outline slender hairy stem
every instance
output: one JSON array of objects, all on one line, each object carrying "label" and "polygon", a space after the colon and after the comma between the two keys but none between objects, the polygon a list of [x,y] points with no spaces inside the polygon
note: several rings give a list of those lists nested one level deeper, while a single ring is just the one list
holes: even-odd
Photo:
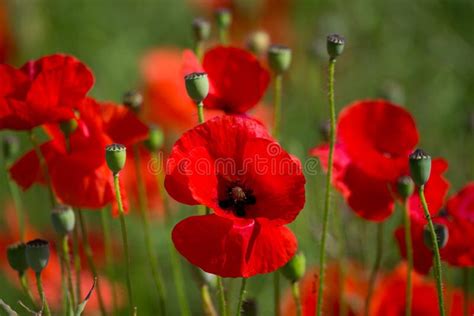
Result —
[{"label": "slender hairy stem", "polygon": [[470,283],[469,268],[464,266],[463,271],[463,292],[464,296],[463,303],[463,314],[464,316],[468,316],[469,314],[469,293]]},{"label": "slender hairy stem", "polygon": [[114,314],[117,309],[117,291],[115,281],[114,279],[115,275],[115,266],[113,262],[113,257],[111,237],[111,233],[109,220],[106,209],[101,209],[101,223],[103,235],[105,252],[105,258],[107,267],[107,271],[108,277],[111,282],[112,294],[112,304]]},{"label": "slender hairy stem", "polygon": [[273,273],[273,278],[274,278],[273,282],[274,288],[274,315],[276,316],[280,316],[280,275],[278,270]]},{"label": "slender hairy stem", "polygon": [[51,313],[44,291],[41,278],[41,274],[42,273],[38,272],[34,275],[36,275],[36,279],[38,291],[40,298],[42,306],[43,311],[45,316],[51,316]]},{"label": "slender hairy stem", "polygon": [[377,240],[376,249],[376,256],[371,272],[369,280],[368,291],[366,298],[365,305],[365,316],[369,315],[370,308],[376,281],[378,272],[380,268],[382,259],[383,249],[383,235],[384,231],[383,226],[383,222],[378,224],[377,225],[377,235],[376,242]]},{"label": "slender hairy stem", "polygon": [[133,315],[133,311],[135,306],[133,300],[132,287],[131,283],[130,270],[130,259],[128,241],[128,237],[122,200],[120,189],[119,176],[117,172],[114,176],[114,183],[117,203],[118,205],[122,236],[123,246],[125,258],[126,277],[128,296],[130,307],[130,314]]},{"label": "slender hairy stem", "polygon": [[[7,176],[7,182],[9,190],[12,200],[14,204],[15,210],[18,217],[19,228],[20,232],[20,241],[23,242],[25,241],[25,218],[24,211],[21,199],[20,198],[20,194],[17,186],[11,178]],[[8,170],[10,164],[9,162],[5,162],[5,169]]]},{"label": "slender hairy stem", "polygon": [[79,299],[81,296],[81,262],[79,250],[79,229],[78,225],[76,225],[73,232],[73,260],[75,273],[76,281],[76,292],[75,296]]},{"label": "slender hairy stem", "polygon": [[327,230],[328,230],[330,200],[331,194],[331,181],[333,169],[333,159],[336,136],[336,117],[334,91],[334,75],[336,59],[330,59],[329,64],[329,88],[328,97],[329,101],[330,121],[329,151],[327,173],[325,197],[322,233],[321,238],[320,253],[319,282],[316,315],[321,316],[323,308],[324,285],[325,263]]},{"label": "slender hairy stem", "polygon": [[218,315],[213,305],[209,290],[208,285],[204,284],[201,287],[201,296],[203,307],[203,312],[205,316],[216,316]]},{"label": "slender hairy stem", "polygon": [[338,273],[339,277],[338,291],[338,300],[340,305],[339,312],[339,316],[346,316],[348,312],[348,306],[345,301],[344,296],[345,291],[346,269],[346,261],[345,259],[346,247],[343,224],[341,217],[341,209],[334,211],[333,222],[336,227],[337,237],[339,242],[338,257],[339,255]]},{"label": "slender hairy stem", "polygon": [[[240,290],[239,294],[239,298],[238,302],[236,315],[239,316],[241,315],[243,301],[244,301],[245,292],[246,286],[247,278],[242,278],[242,281]],[[298,316],[300,316],[299,314]]]},{"label": "slender hairy stem", "polygon": [[282,91],[282,74],[275,74],[274,79],[274,106],[273,129],[273,135],[277,140],[279,137],[281,125]]},{"label": "slender hairy stem", "polygon": [[166,316],[165,295],[165,288],[163,285],[163,280],[161,275],[159,262],[153,250],[152,238],[150,232],[150,227],[147,208],[148,204],[145,184],[143,179],[143,175],[141,171],[141,159],[138,145],[134,145],[133,147],[135,174],[137,179],[138,193],[138,201],[143,227],[146,250],[150,266],[155,287],[157,289],[159,306],[162,314]]},{"label": "slender hairy stem", "polygon": [[[101,313],[103,316],[107,315],[104,303],[100,286],[101,283],[98,276],[98,272],[95,263],[93,259],[93,254],[92,249],[89,242],[87,229],[82,210],[78,209],[77,211],[82,238],[83,247],[85,252],[88,264],[94,278],[97,279],[96,287],[97,291],[96,291],[98,298]],[[79,302],[82,294],[79,289],[79,291],[77,298]],[[80,278],[80,273],[75,275]]]},{"label": "slender hairy stem", "polygon": [[424,186],[419,186],[419,194],[422,205],[423,206],[424,214],[427,220],[431,235],[432,239],[433,250],[434,258],[434,273],[436,281],[436,285],[438,298],[439,311],[441,316],[445,316],[445,312],[443,292],[442,275],[441,262],[438,244],[436,233],[434,227],[425,197],[424,192]]},{"label": "slender hairy stem", "polygon": [[66,274],[67,282],[68,297],[70,298],[73,309],[73,311],[76,307],[77,302],[75,298],[73,286],[72,275],[70,265],[70,259],[69,250],[68,235],[64,235],[62,238],[62,249],[63,262]]},{"label": "slender hairy stem", "polygon": [[18,274],[21,286],[25,294],[28,298],[35,310],[36,308],[36,303],[31,291],[29,287],[28,280],[27,280],[25,272],[23,272]]},{"label": "slender hairy stem", "polygon": [[408,203],[406,199],[403,203],[403,216],[405,235],[406,255],[408,267],[407,275],[406,290],[406,302],[405,315],[410,316],[412,307],[412,295],[413,291],[412,286],[412,281],[413,259],[413,251],[411,231],[411,222],[408,208],[407,203]]},{"label": "slender hairy stem", "polygon": [[302,308],[300,296],[299,283],[296,281],[291,283],[292,294],[296,308],[296,314],[297,316],[301,316],[302,314]]},{"label": "slender hairy stem", "polygon": [[197,104],[198,112],[198,123],[203,123],[205,121],[204,114],[204,106],[202,100],[201,102]]},{"label": "slender hairy stem", "polygon": [[226,316],[228,315],[227,311],[225,294],[224,289],[223,282],[221,277],[217,276],[217,283],[218,287],[217,292],[218,290],[219,303],[220,315],[222,316]]}]

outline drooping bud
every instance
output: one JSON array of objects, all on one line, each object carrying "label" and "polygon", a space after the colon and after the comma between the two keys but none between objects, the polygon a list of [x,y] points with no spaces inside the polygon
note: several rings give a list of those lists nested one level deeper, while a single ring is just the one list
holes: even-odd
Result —
[{"label": "drooping bud", "polygon": [[40,239],[36,239],[31,241],[26,244],[26,259],[29,267],[33,269],[36,273],[40,273],[48,264],[50,254],[49,243],[48,241]]},{"label": "drooping bud", "polygon": [[215,11],[215,16],[216,22],[219,28],[221,29],[225,29],[229,28],[232,22],[232,14],[230,10],[226,8],[220,8]]},{"label": "drooping bud", "polygon": [[153,124],[149,126],[149,135],[147,140],[145,140],[144,144],[147,149],[151,152],[156,152],[162,148],[164,141],[164,135],[162,130],[157,126]]},{"label": "drooping bud", "polygon": [[124,145],[120,144],[114,144],[116,143],[106,146],[105,151],[105,156],[107,164],[110,170],[115,174],[116,174],[122,170],[125,164],[126,160],[126,148]]},{"label": "drooping bud", "polygon": [[291,49],[288,47],[280,45],[271,45],[268,51],[268,57],[267,55],[269,65],[273,72],[277,74],[281,74],[287,71],[291,65],[292,53]]},{"label": "drooping bud", "polygon": [[431,158],[426,152],[421,149],[416,149],[409,157],[410,174],[413,180],[416,185],[421,186],[426,184],[430,176],[431,168]]},{"label": "drooping bud", "polygon": [[200,17],[193,19],[192,26],[193,32],[195,40],[199,42],[208,40],[210,36],[211,32],[211,24],[205,19]]},{"label": "drooping bud", "polygon": [[138,113],[142,107],[143,103],[143,98],[142,94],[138,91],[136,90],[132,90],[127,92],[123,95],[123,99],[122,101],[125,106],[129,108],[136,113]]},{"label": "drooping bud", "polygon": [[53,208],[51,216],[53,227],[58,235],[63,236],[68,234],[73,231],[75,223],[75,216],[74,212],[70,206],[64,205],[58,205]]},{"label": "drooping bud", "polygon": [[21,274],[28,269],[28,264],[26,258],[26,244],[22,243],[14,243],[16,244],[9,245],[7,249],[7,257],[10,267]]},{"label": "drooping bud", "polygon": [[6,161],[9,161],[15,158],[15,157],[18,153],[20,148],[20,144],[18,139],[16,136],[12,135],[7,135],[3,137],[2,138],[2,148],[4,157]]},{"label": "drooping bud", "polygon": [[73,119],[65,120],[60,122],[59,125],[60,128],[66,138],[69,138],[72,133],[77,129],[78,125],[78,123],[76,119],[74,117]]},{"label": "drooping bud", "polygon": [[[438,245],[438,248],[441,249],[446,246],[447,243],[449,238],[449,232],[447,226],[439,223],[433,223]],[[428,224],[424,226],[423,233],[423,239],[425,244],[428,248],[432,250],[434,249],[432,241],[432,237],[430,229]]]},{"label": "drooping bud", "polygon": [[413,193],[415,188],[414,182],[413,181],[411,177],[407,176],[403,176],[398,179],[397,184],[397,192],[400,197],[404,200],[408,199]]},{"label": "drooping bud", "polygon": [[260,56],[266,53],[269,47],[270,43],[270,37],[268,33],[264,31],[260,30],[254,32],[249,35],[246,41],[246,43],[247,49],[257,56]]},{"label": "drooping bud", "polygon": [[345,43],[345,39],[344,37],[337,34],[333,34],[328,36],[327,37],[327,50],[328,54],[331,59],[335,59],[340,55],[342,54],[344,47]]},{"label": "drooping bud", "polygon": [[186,88],[188,95],[195,103],[199,103],[203,101],[207,97],[209,90],[209,83],[207,74],[202,72],[196,72],[185,76],[185,82]]},{"label": "drooping bud", "polygon": [[299,280],[304,276],[306,269],[306,259],[303,253],[298,253],[293,256],[293,257],[287,264],[280,269],[281,273],[291,282],[295,282]]}]

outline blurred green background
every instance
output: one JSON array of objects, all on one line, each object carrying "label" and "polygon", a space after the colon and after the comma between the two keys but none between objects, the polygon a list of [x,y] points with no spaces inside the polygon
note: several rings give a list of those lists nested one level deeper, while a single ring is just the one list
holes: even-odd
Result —
[{"label": "blurred green background", "polygon": [[[450,165],[447,175],[452,184],[452,193],[474,178],[474,0],[370,0],[348,1],[290,0],[288,12],[292,36],[288,41],[294,52],[292,69],[284,83],[284,101],[283,146],[302,159],[308,159],[308,149],[321,142],[318,126],[327,119],[325,36],[329,33],[340,33],[346,37],[346,49],[336,65],[336,98],[338,110],[356,99],[371,98],[392,93],[416,118],[421,137],[421,145],[434,156],[446,157]],[[138,63],[147,49],[162,46],[192,47],[191,21],[194,16],[203,15],[186,1],[172,0],[12,0],[6,2],[17,51],[11,62],[19,66],[26,60],[57,52],[73,54],[90,66],[95,73],[96,83],[91,95],[98,98],[119,101],[124,91],[139,84]],[[317,262],[323,197],[323,172],[308,178],[306,207],[296,221],[291,225],[310,264]],[[157,305],[143,246],[139,220],[131,216],[133,266],[137,303],[141,315],[154,315]],[[337,205],[343,209],[344,236],[350,256],[368,266],[372,264],[375,245],[375,224],[363,222],[350,213],[339,199]],[[165,271],[170,315],[179,315],[168,255],[168,228],[154,224],[155,243]],[[249,280],[248,296],[257,300],[262,316],[272,312],[272,276],[260,276]],[[45,229],[49,226],[46,193],[43,189],[35,188],[23,195],[32,221]],[[388,269],[398,263],[399,255],[392,236],[393,228],[402,221],[397,211],[386,224],[383,266]],[[192,305],[193,315],[201,315],[198,288],[194,285],[189,269],[183,260],[187,283],[187,295]],[[1,281],[0,298],[13,303],[19,299],[19,291]],[[331,258],[337,256],[337,231],[333,226],[328,246]],[[226,280],[233,308],[240,280]],[[235,0],[245,8],[260,7],[262,0]],[[450,268],[447,274],[452,283],[457,283],[460,272]],[[7,199],[6,181],[1,176],[1,200]],[[182,210],[174,222],[189,214],[189,210]],[[91,226],[99,216],[91,212],[89,219]],[[118,223],[113,224],[118,239]],[[271,101],[271,89],[267,97]]]}]

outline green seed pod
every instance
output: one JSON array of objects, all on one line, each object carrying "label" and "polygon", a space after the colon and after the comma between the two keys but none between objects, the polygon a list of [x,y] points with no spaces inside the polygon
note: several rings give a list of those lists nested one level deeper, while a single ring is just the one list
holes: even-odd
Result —
[{"label": "green seed pod", "polygon": [[[445,247],[448,241],[449,237],[449,232],[446,225],[441,224],[437,223],[433,223],[437,240],[439,250]],[[423,239],[426,246],[431,250],[433,250],[433,246],[431,232],[428,224],[424,226],[423,235]]]},{"label": "green seed pod", "polygon": [[8,161],[12,160],[16,157],[18,153],[20,148],[20,144],[18,139],[16,136],[12,135],[7,135],[3,137],[2,138],[2,148],[4,157],[6,161]]},{"label": "green seed pod", "polygon": [[226,8],[220,8],[215,11],[215,19],[217,24],[219,28],[224,29],[225,29],[229,28],[232,22],[232,14],[230,10]]},{"label": "green seed pod", "polygon": [[270,45],[270,37],[268,33],[264,31],[255,31],[248,36],[246,43],[247,49],[257,56],[260,56],[266,53]]},{"label": "green seed pod", "polygon": [[59,126],[65,137],[68,138],[77,128],[78,127],[78,123],[76,119],[68,119],[70,120],[61,121],[59,124]]},{"label": "green seed pod", "polygon": [[123,97],[122,101],[124,105],[136,113],[138,113],[142,107],[143,103],[143,98],[142,94],[138,91],[136,90],[132,90],[127,92],[123,95]]},{"label": "green seed pod", "polygon": [[295,282],[299,280],[304,276],[306,269],[306,259],[303,253],[298,253],[294,255],[294,256],[287,264],[280,269],[281,273],[291,282]]},{"label": "green seed pod", "polygon": [[111,144],[107,146],[106,147],[105,152],[105,156],[107,164],[110,170],[115,174],[116,174],[122,170],[126,162],[126,148],[124,145],[118,144]]},{"label": "green seed pod", "polygon": [[416,185],[421,186],[426,184],[430,176],[431,168],[431,157],[425,152],[421,149],[416,149],[409,157],[409,163],[411,176],[413,180]]},{"label": "green seed pod", "polygon": [[397,184],[397,192],[400,197],[404,200],[408,199],[413,193],[415,188],[415,186],[413,180],[408,176],[403,176],[398,179]]},{"label": "green seed pod", "polygon": [[75,224],[75,216],[74,212],[70,206],[64,205],[57,205],[52,211],[51,218],[53,227],[58,235],[63,236],[73,231]]},{"label": "green seed pod", "polygon": [[209,83],[207,74],[202,72],[201,73],[195,72],[197,73],[192,73],[186,76],[185,77],[185,82],[186,88],[188,95],[195,103],[199,103],[203,101],[207,97],[209,90]]},{"label": "green seed pod", "polygon": [[344,37],[337,34],[334,34],[327,36],[327,52],[331,59],[335,59],[340,55],[342,54],[344,47],[345,43],[345,39]]},{"label": "green seed pod", "polygon": [[285,46],[279,45],[271,45],[268,51],[267,56],[269,65],[272,71],[277,74],[281,74],[285,72],[289,69],[291,62],[292,57],[292,53],[291,49]]},{"label": "green seed pod", "polygon": [[29,266],[31,268],[37,273],[39,273],[47,266],[49,259],[50,254],[49,243],[48,241],[40,239],[36,239],[31,241],[26,244],[26,259]]},{"label": "green seed pod", "polygon": [[28,268],[28,265],[26,257],[26,244],[19,242],[21,243],[16,243],[8,246],[7,251],[7,257],[9,264],[11,268],[20,273],[24,273]]},{"label": "green seed pod", "polygon": [[195,40],[199,42],[208,40],[210,38],[211,30],[211,24],[206,19],[198,17],[193,20],[192,25],[193,32]]},{"label": "green seed pod", "polygon": [[144,144],[147,149],[151,152],[156,152],[162,148],[164,141],[164,136],[163,132],[160,128],[155,125],[150,125],[149,128],[149,136],[147,140],[145,140]]}]

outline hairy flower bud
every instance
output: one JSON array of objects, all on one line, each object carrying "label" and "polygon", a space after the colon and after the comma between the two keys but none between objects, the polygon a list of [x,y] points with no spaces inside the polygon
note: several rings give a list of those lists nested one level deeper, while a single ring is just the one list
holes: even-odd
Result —
[{"label": "hairy flower bud", "polygon": [[293,256],[293,257],[287,264],[280,269],[281,273],[291,282],[295,282],[299,280],[304,276],[306,269],[306,259],[303,253],[298,253]]}]

